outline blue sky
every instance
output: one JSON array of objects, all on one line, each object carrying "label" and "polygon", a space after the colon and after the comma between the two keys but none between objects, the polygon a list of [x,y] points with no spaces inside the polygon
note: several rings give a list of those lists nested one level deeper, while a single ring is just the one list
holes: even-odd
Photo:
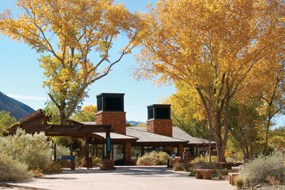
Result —
[{"label": "blue sky", "polygon": [[[13,41],[6,37],[0,35],[0,55],[1,59],[0,64],[0,91],[30,106],[35,109],[44,108],[44,104],[47,99],[47,91],[42,85],[44,80],[43,71],[39,66],[38,60],[39,56],[33,49],[22,43]],[[127,120],[146,121],[146,106],[155,103],[159,103],[161,99],[169,96],[175,92],[175,88],[171,86],[162,87],[154,86],[151,81],[137,81],[132,77],[131,66],[135,64],[135,60],[134,55],[127,55],[122,61],[115,66],[109,75],[96,82],[90,86],[89,97],[84,100],[84,105],[92,104],[96,105],[96,95],[103,92],[125,93],[125,110],[127,113]],[[137,1],[131,0],[118,0],[115,2],[124,3],[127,8],[132,11],[147,11],[146,6],[149,3],[155,4],[156,0],[141,0]],[[14,1],[12,0],[2,1],[0,5],[0,12],[7,8],[15,10]]]},{"label": "blue sky", "polygon": [[[38,60],[39,56],[33,49],[22,43],[13,41],[6,37],[0,35],[0,91],[30,106],[35,109],[44,108],[44,104],[48,98],[46,89],[44,89],[42,85],[44,80],[43,71],[39,66]],[[172,86],[164,86],[162,87],[154,86],[151,81],[137,81],[132,77],[131,66],[135,64],[135,59],[133,54],[125,56],[123,60],[114,67],[109,75],[91,85],[89,89],[89,97],[86,98],[83,105],[96,104],[96,95],[104,92],[125,93],[125,110],[127,113],[127,120],[146,121],[146,106],[151,104],[158,103],[164,98],[168,97],[175,92],[175,88]],[[146,5],[150,3],[154,5],[157,0],[115,0],[119,3],[124,3],[127,8],[132,11],[147,11]],[[0,8],[0,12],[7,8],[11,9],[15,12],[15,1],[11,0],[1,1]],[[276,119],[278,125],[285,125],[285,121],[284,116]],[[137,48],[134,52],[139,52]]]}]

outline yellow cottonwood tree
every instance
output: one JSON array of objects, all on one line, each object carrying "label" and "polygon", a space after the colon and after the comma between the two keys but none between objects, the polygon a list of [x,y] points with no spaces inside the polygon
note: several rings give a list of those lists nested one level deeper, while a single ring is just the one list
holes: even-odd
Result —
[{"label": "yellow cottonwood tree", "polygon": [[280,64],[270,64],[270,70],[262,75],[256,85],[260,89],[256,94],[252,93],[254,99],[260,99],[262,103],[257,110],[259,114],[264,116],[265,120],[262,126],[263,128],[262,133],[263,141],[262,139],[263,149],[263,154],[269,154],[269,146],[270,130],[274,123],[272,118],[278,114],[284,113],[285,101],[284,93],[285,89],[284,83],[285,81],[284,64],[283,60],[279,60]]},{"label": "yellow cottonwood tree", "polygon": [[81,110],[74,114],[72,117],[73,120],[81,122],[95,122],[96,118],[96,114],[95,114],[97,110],[97,107],[95,105],[89,104],[91,105],[83,106]]},{"label": "yellow cottonwood tree", "polygon": [[205,114],[203,110],[204,109],[200,109],[202,105],[201,101],[199,101],[199,97],[196,96],[196,92],[193,90],[192,92],[186,85],[188,84],[178,83],[177,81],[175,86],[177,91],[176,93],[172,95],[166,103],[171,104],[171,115],[173,122],[174,125],[179,127],[181,128],[188,133],[193,136],[204,138],[209,138],[209,131],[207,127],[208,125]]},{"label": "yellow cottonwood tree", "polygon": [[[87,94],[88,86],[105,76],[110,72],[111,68],[135,47],[142,36],[142,30],[143,24],[139,15],[130,13],[123,5],[115,4],[113,0],[17,0],[17,5],[20,10],[20,15],[14,15],[8,11],[1,14],[0,19],[0,30],[3,34],[11,37],[11,39],[22,41],[38,51],[42,56],[40,60],[46,79],[43,85],[48,88],[49,96],[60,112],[61,123],[65,123]],[[129,40],[124,40],[125,44],[122,43],[120,52],[115,56],[110,57],[110,52],[114,50],[114,44],[119,36],[126,36]]]},{"label": "yellow cottonwood tree", "polygon": [[[264,66],[269,59],[274,55],[284,55],[284,23],[281,23],[280,18],[284,18],[284,3],[280,0],[237,0],[233,1],[217,0],[179,0],[175,1],[169,0],[160,0],[146,17],[149,30],[148,37],[143,41],[141,53],[138,58],[138,66],[135,75],[138,78],[155,78],[157,82],[174,82],[185,83],[188,89],[195,92],[198,99],[207,118],[213,137],[217,144],[217,151],[218,161],[225,161],[224,155],[229,133],[228,115],[232,98],[242,89],[246,89],[253,80],[258,80],[259,73],[254,72],[254,67]],[[262,72],[266,72],[266,67]]]},{"label": "yellow cottonwood tree", "polygon": [[0,137],[4,135],[3,134],[7,132],[7,129],[17,122],[16,118],[12,116],[11,116],[9,112],[1,111],[0,112]]}]

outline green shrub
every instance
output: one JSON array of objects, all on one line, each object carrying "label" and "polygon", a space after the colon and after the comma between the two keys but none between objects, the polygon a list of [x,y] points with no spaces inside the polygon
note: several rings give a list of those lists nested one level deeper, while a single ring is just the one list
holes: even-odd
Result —
[{"label": "green shrub", "polygon": [[16,160],[13,160],[12,157],[7,155],[3,153],[0,153],[0,182],[7,182],[12,181],[16,182],[19,181],[23,181],[31,178],[32,177],[31,173],[28,172],[28,168],[26,164],[23,164]]},{"label": "green shrub", "polygon": [[41,169],[32,169],[30,172],[32,173],[33,177],[42,177],[43,176],[42,171]]},{"label": "green shrub", "polygon": [[160,152],[158,153],[159,159],[159,164],[157,165],[163,165],[167,164],[168,160],[170,157],[168,153],[164,152]]},{"label": "green shrub", "polygon": [[169,155],[165,152],[160,152],[158,153],[155,151],[152,152],[144,154],[142,157],[139,157],[136,163],[138,165],[166,165],[168,161],[169,157]]},{"label": "green shrub", "polygon": [[62,173],[62,168],[60,162],[54,162],[52,163],[45,168],[43,169],[43,173],[50,174]]},{"label": "green shrub", "polygon": [[[204,162],[202,163],[209,163],[209,156],[206,154],[205,156],[201,155],[197,157],[191,161],[192,164]],[[215,163],[217,161],[217,157],[215,156],[211,156],[211,162]]]},{"label": "green shrub", "polygon": [[195,176],[196,174],[196,172],[191,168],[189,172],[188,176]]},{"label": "green shrub", "polygon": [[221,180],[222,178],[223,180],[223,174],[222,169],[216,169],[214,175],[218,177],[217,178]]},{"label": "green shrub", "polygon": [[92,159],[92,165],[95,166],[100,166],[102,161],[100,158],[93,156]]},{"label": "green shrub", "polygon": [[[83,167],[84,166],[85,158],[84,157],[76,156],[75,159],[75,166],[78,167]],[[70,167],[70,162],[68,161],[64,161],[64,165],[61,165],[65,167]],[[62,160],[61,162],[63,162]]]},{"label": "green shrub", "polygon": [[269,178],[267,177],[272,177],[282,183],[283,182],[284,184],[285,180],[284,173],[285,169],[283,164],[285,157],[284,155],[280,154],[273,154],[275,155],[264,157],[260,157],[245,165],[244,169],[241,172],[241,177],[244,177],[248,179],[251,186],[264,182]]},{"label": "green shrub", "polygon": [[6,137],[0,139],[0,147],[2,148],[2,152],[12,157],[12,159],[18,160],[19,162],[24,163],[28,166],[28,169],[43,169],[47,167],[51,162],[51,154],[52,152],[50,146],[51,146],[50,142],[47,141],[47,137],[42,133],[37,133],[33,135],[29,134],[26,134],[23,129],[18,129],[15,135]]},{"label": "green shrub", "polygon": [[173,165],[173,170],[176,171],[181,171],[190,172],[193,167],[193,165],[191,163],[187,162],[175,162]]},{"label": "green shrub", "polygon": [[179,162],[175,162],[173,165],[173,170],[176,171],[184,171],[184,168],[183,168],[181,163]]},{"label": "green shrub", "polygon": [[192,164],[194,169],[214,169],[215,167],[213,163],[204,162],[200,162],[192,163],[191,161],[191,165]]},{"label": "green shrub", "polygon": [[200,155],[202,156],[197,157],[193,160],[190,162],[193,166],[194,169],[211,169],[215,168],[214,164],[212,163],[216,162],[216,156],[211,156],[211,163],[209,163],[209,156],[204,156]]},{"label": "green shrub", "polygon": [[244,185],[244,179],[239,177],[237,177],[235,181],[235,185],[236,185],[238,190],[239,190],[243,189]]}]

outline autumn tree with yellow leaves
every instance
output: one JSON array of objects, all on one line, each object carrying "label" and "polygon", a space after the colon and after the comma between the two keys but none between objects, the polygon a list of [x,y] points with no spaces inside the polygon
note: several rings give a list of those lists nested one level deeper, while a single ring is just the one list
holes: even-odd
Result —
[{"label": "autumn tree with yellow leaves", "polygon": [[274,123],[273,118],[278,114],[284,113],[285,103],[285,99],[284,95],[285,91],[285,87],[284,62],[280,61],[282,64],[275,68],[271,68],[268,72],[264,74],[261,78],[259,88],[260,86],[260,91],[257,95],[257,99],[259,98],[262,104],[257,110],[260,115],[264,115],[265,120],[262,126],[263,127],[261,132],[262,136],[263,154],[269,154],[269,143],[271,135],[271,130]]},{"label": "autumn tree with yellow leaves", "polygon": [[[285,14],[284,3],[280,0],[237,0],[233,1],[217,0],[208,0],[204,1],[196,0],[160,0],[146,17],[149,31],[147,38],[143,40],[141,52],[138,58],[138,66],[135,73],[136,78],[155,78],[157,82],[166,83],[183,83],[186,89],[195,93],[193,95],[201,106],[199,112],[202,110],[208,121],[210,130],[217,145],[217,153],[218,161],[225,161],[224,155],[229,133],[229,114],[230,104],[233,98],[240,92],[245,89],[251,91],[248,87],[253,81],[257,80],[264,73],[268,71],[267,65],[272,64],[279,64],[280,57],[275,55],[284,56],[284,24],[280,20]],[[256,71],[258,67],[262,67],[262,73]]]},{"label": "autumn tree with yellow leaves", "polygon": [[171,116],[173,123],[173,125],[178,127],[182,129],[192,136],[209,139],[209,134],[208,125],[205,114],[203,114],[203,109],[200,109],[202,105],[198,100],[197,102],[197,98],[195,95],[195,91],[193,91],[189,90],[185,83],[176,83],[175,87],[177,92],[172,95],[171,96],[166,103],[171,104]]},{"label": "autumn tree with yellow leaves", "polygon": [[76,112],[72,117],[72,121],[73,120],[80,122],[95,122],[96,120],[96,114],[95,114],[97,110],[97,107],[94,105],[90,104],[90,105],[83,106],[81,110]]},{"label": "autumn tree with yellow leaves", "polygon": [[[107,75],[115,64],[119,62],[125,55],[130,53],[140,40],[142,36],[143,23],[139,15],[130,13],[123,5],[115,4],[113,0],[17,0],[17,6],[20,12],[19,15],[12,14],[10,11],[6,11],[0,15],[0,29],[1,33],[8,36],[12,39],[24,42],[41,54],[40,62],[46,78],[44,85],[48,90],[49,97],[59,110],[61,124],[65,123],[85,97],[87,93],[89,85]],[[110,56],[110,52],[114,50],[114,44],[119,36],[127,36],[126,44],[121,44],[121,49],[116,56],[114,55]]]}]

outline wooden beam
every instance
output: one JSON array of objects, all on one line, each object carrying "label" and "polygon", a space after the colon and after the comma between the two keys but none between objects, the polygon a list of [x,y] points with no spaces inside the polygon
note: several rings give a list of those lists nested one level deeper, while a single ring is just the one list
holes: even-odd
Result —
[{"label": "wooden beam", "polygon": [[[70,125],[43,125],[25,126],[21,126],[19,127],[23,129],[28,133],[36,133],[43,132],[48,136],[64,136],[79,137],[92,136],[94,132],[106,132],[111,130],[111,125],[83,125],[83,124],[78,126]],[[13,131],[10,131],[11,134],[15,133],[14,129]]]}]

